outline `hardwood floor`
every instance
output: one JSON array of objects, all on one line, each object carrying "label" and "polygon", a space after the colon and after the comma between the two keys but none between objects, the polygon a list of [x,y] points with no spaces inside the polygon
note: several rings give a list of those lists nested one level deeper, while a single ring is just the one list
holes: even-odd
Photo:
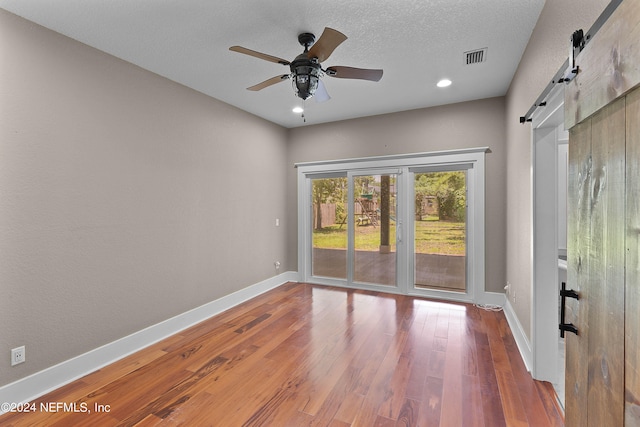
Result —
[{"label": "hardwood floor", "polygon": [[432,301],[418,298],[295,283],[288,283],[59,389],[35,401],[29,413],[10,413],[0,416],[0,426],[167,426],[382,426],[563,426],[549,384],[533,381],[522,362],[503,313],[483,310],[472,305]]}]

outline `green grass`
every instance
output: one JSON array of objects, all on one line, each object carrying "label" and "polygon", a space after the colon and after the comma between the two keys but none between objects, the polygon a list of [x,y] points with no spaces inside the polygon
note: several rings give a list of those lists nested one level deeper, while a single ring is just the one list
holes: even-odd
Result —
[{"label": "green grass", "polygon": [[[416,253],[455,255],[465,255],[465,224],[461,222],[440,221],[429,218],[429,219],[415,222],[415,235]],[[346,226],[333,225],[320,230],[313,230],[313,246],[318,248],[346,249],[347,241],[347,231]],[[367,250],[371,251],[378,250],[380,239],[380,227],[366,226],[356,226],[356,245],[358,250]],[[392,222],[391,233],[391,241],[395,241],[395,226]]]}]

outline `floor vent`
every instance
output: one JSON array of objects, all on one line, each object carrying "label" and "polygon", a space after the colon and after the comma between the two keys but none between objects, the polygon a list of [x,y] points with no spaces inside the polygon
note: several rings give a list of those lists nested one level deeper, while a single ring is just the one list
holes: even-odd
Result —
[{"label": "floor vent", "polygon": [[481,63],[486,61],[487,48],[482,48],[484,49],[480,49],[469,51],[464,53],[465,57],[465,61],[466,65]]}]

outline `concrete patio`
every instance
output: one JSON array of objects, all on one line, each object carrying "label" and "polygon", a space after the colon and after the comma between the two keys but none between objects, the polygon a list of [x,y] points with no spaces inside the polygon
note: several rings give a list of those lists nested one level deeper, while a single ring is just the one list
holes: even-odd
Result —
[{"label": "concrete patio", "polygon": [[[428,254],[416,254],[416,286],[425,289],[442,289],[459,292],[465,292],[465,256]],[[375,251],[355,251],[355,264],[354,281],[395,286],[396,268],[396,252],[385,254]],[[313,276],[319,276],[346,279],[346,249],[327,249],[313,248]]]}]

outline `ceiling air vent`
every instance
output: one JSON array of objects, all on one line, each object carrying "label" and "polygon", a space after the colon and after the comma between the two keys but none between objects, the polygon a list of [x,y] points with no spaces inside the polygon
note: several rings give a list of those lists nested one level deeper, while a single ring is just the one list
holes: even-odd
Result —
[{"label": "ceiling air vent", "polygon": [[465,57],[465,61],[466,65],[475,64],[485,62],[486,58],[487,48],[482,48],[484,49],[480,49],[469,51],[464,53]]}]

